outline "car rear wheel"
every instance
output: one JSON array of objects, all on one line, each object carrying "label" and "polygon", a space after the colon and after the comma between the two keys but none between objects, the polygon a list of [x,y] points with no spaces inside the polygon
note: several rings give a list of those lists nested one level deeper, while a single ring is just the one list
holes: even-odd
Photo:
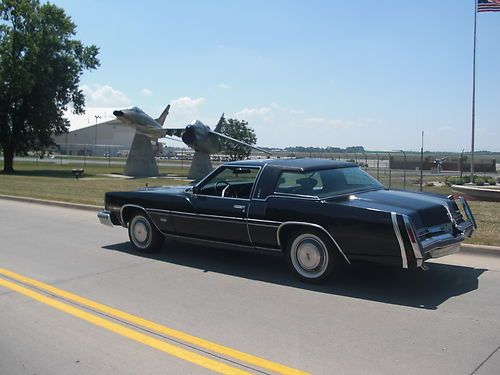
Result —
[{"label": "car rear wheel", "polygon": [[136,213],[131,219],[128,226],[128,230],[129,238],[133,246],[137,251],[142,252],[149,253],[157,251],[161,248],[164,240],[164,237],[149,219],[143,213]]},{"label": "car rear wheel", "polygon": [[330,277],[335,270],[340,267],[342,263],[338,255],[337,251],[331,249],[331,240],[324,234],[319,231],[308,230],[295,232],[289,239],[287,249],[287,260],[289,265],[296,276],[302,280],[307,282],[318,283]]}]

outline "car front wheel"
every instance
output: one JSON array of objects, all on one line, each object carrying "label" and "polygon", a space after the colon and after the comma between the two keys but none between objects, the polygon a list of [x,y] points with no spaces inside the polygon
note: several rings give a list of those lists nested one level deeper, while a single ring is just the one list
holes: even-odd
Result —
[{"label": "car front wheel", "polygon": [[287,260],[292,270],[297,277],[304,281],[309,282],[316,283],[326,280],[341,264],[341,259],[339,259],[338,254],[335,250],[331,250],[331,240],[324,234],[319,231],[300,231],[294,233],[288,242],[287,253]]},{"label": "car front wheel", "polygon": [[149,219],[141,213],[136,213],[131,219],[129,223],[128,230],[129,238],[133,246],[137,251],[142,252],[149,253],[157,251],[161,248],[164,240],[164,237]]}]

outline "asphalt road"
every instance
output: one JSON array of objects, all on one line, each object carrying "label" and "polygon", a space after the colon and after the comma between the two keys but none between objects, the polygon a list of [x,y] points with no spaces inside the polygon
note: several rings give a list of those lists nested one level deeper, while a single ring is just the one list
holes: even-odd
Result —
[{"label": "asphalt road", "polygon": [[456,254],[431,264],[429,271],[406,272],[395,268],[355,266],[341,279],[324,286],[310,286],[295,280],[280,257],[269,257],[200,248],[167,242],[163,252],[153,256],[140,255],[131,250],[125,229],[101,226],[93,212],[0,200],[0,374],[179,374],[230,373],[291,373],[295,369],[314,374],[469,374],[499,374],[500,365],[500,258]]}]

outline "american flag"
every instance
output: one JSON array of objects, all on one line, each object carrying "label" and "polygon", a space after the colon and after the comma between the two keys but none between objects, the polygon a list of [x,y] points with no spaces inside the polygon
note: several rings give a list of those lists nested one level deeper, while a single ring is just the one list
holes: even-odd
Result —
[{"label": "american flag", "polygon": [[493,12],[500,11],[500,0],[478,0],[478,12]]}]

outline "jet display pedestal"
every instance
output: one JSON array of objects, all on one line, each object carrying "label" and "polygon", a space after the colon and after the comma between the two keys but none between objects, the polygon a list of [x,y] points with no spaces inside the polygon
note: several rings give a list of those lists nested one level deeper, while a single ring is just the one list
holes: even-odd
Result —
[{"label": "jet display pedestal", "polygon": [[136,133],[134,137],[130,151],[126,163],[124,174],[133,177],[155,177],[159,175],[158,167],[155,158],[153,147],[151,143],[151,138],[147,137],[147,136]]},{"label": "jet display pedestal", "polygon": [[189,179],[200,180],[213,170],[212,163],[211,164],[210,154],[198,151],[195,151],[193,158],[188,176]]}]

